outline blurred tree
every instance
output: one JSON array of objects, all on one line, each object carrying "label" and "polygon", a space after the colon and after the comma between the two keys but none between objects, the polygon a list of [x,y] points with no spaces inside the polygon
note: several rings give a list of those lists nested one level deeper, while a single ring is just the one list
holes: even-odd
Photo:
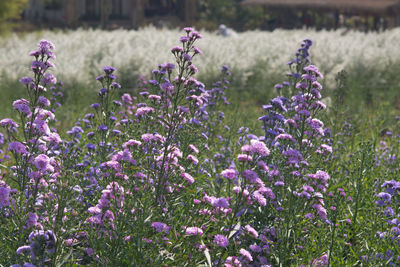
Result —
[{"label": "blurred tree", "polygon": [[206,28],[210,30],[216,30],[219,24],[224,24],[237,30],[241,31],[250,29],[259,28],[263,23],[265,19],[265,15],[261,6],[258,7],[248,8],[241,6],[240,4],[243,0],[197,0],[199,13],[199,25]]},{"label": "blurred tree", "polygon": [[62,8],[63,4],[63,0],[44,0],[43,3],[44,1],[44,6],[48,9],[58,9]]},{"label": "blurred tree", "polygon": [[102,28],[105,29],[107,26],[109,19],[109,18],[111,11],[111,2],[107,0],[100,0],[100,23]]},{"label": "blurred tree", "polygon": [[13,26],[12,22],[20,17],[27,3],[27,0],[0,0],[0,32],[4,33],[4,32],[8,30]]}]

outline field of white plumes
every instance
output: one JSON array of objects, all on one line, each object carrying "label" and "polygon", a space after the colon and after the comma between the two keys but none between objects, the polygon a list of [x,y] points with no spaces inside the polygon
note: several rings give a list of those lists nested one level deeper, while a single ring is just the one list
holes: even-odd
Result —
[{"label": "field of white plumes", "polygon": [[[194,64],[199,68],[200,72],[215,72],[224,64],[230,65],[235,70],[245,74],[250,73],[256,68],[262,68],[266,72],[279,73],[287,71],[286,63],[303,39],[310,38],[315,42],[311,50],[313,63],[319,66],[325,75],[327,84],[332,80],[337,72],[347,67],[352,67],[360,65],[384,66],[400,60],[400,50],[397,46],[400,42],[400,29],[395,29],[379,33],[346,32],[344,28],[336,31],[292,30],[278,30],[271,32],[251,31],[240,33],[234,38],[226,38],[210,32],[201,32],[204,37],[198,44],[204,55],[195,59]],[[86,82],[100,72],[102,66],[111,65],[128,73],[132,71],[137,71],[141,74],[147,74],[160,63],[172,61],[173,57],[169,48],[178,44],[177,36],[181,34],[180,29],[172,30],[159,30],[151,26],[137,31],[117,30],[113,31],[91,30],[80,29],[71,31],[44,31],[21,35],[14,35],[0,40],[0,77],[17,79],[28,74],[31,59],[28,55],[29,51],[33,49],[33,45],[43,38],[50,40],[55,44],[57,57],[54,74],[60,79]]]}]

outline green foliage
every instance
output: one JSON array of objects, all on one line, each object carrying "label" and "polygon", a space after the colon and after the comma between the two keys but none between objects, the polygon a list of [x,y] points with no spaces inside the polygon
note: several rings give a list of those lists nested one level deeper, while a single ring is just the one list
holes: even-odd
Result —
[{"label": "green foliage", "polygon": [[27,0],[0,0],[0,32],[3,32],[9,29],[10,25],[10,20],[18,19],[26,6],[27,2]]},{"label": "green foliage", "polygon": [[237,30],[253,29],[261,26],[264,21],[264,13],[262,7],[246,8],[240,5],[241,0],[216,0],[212,1],[200,0],[198,6],[199,4],[199,24],[204,27],[213,30],[217,28],[219,24],[225,24],[232,27]]}]

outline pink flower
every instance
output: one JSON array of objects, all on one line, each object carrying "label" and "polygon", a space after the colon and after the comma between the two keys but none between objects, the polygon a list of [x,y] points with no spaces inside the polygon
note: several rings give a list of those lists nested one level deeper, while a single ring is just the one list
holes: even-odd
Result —
[{"label": "pink flower", "polygon": [[139,146],[137,147],[141,146],[142,143],[139,141],[132,139],[128,140],[127,142],[123,143],[122,147],[124,148],[128,148],[132,146]]},{"label": "pink flower", "polygon": [[250,252],[242,248],[241,248],[239,252],[245,259],[249,262],[253,261],[253,259]]},{"label": "pink flower", "polygon": [[238,161],[241,162],[247,162],[245,161],[251,162],[253,160],[251,156],[246,154],[239,154],[237,157]]},{"label": "pink flower", "polygon": [[186,173],[182,173],[181,175],[189,184],[193,184],[194,180],[194,179],[190,174]]},{"label": "pink flower", "polygon": [[201,235],[203,234],[203,230],[201,228],[195,227],[187,227],[185,232],[187,236],[188,235]]},{"label": "pink flower", "polygon": [[142,116],[146,114],[154,112],[154,109],[151,107],[141,107],[137,109],[135,116]]},{"label": "pink flower", "polygon": [[318,204],[312,206],[316,209],[318,215],[321,219],[326,220],[327,218],[327,214],[326,210],[322,205]]},{"label": "pink flower", "polygon": [[248,233],[254,237],[254,238],[258,238],[259,234],[258,233],[254,228],[249,225],[247,225],[246,224],[245,229],[247,232]]},{"label": "pink flower", "polygon": [[229,180],[233,180],[238,177],[238,172],[236,170],[232,169],[226,169],[221,172],[222,177],[223,177]]},{"label": "pink flower", "polygon": [[200,162],[199,161],[194,155],[188,155],[187,159],[192,161],[193,164],[196,165]]},{"label": "pink flower", "polygon": [[155,136],[154,135],[149,133],[146,133],[141,136],[141,137],[144,142],[147,143],[151,141],[155,140]]},{"label": "pink flower", "polygon": [[314,260],[312,264],[313,267],[317,267],[328,266],[328,258],[327,254],[323,254],[323,255],[319,257],[320,258]]},{"label": "pink flower", "polygon": [[262,156],[268,156],[270,154],[270,150],[268,148],[263,142],[256,140],[252,139],[254,140],[251,140],[251,151],[254,153],[258,154]]},{"label": "pink flower", "polygon": [[192,144],[191,143],[188,147],[193,153],[198,154],[199,152],[198,148]]}]

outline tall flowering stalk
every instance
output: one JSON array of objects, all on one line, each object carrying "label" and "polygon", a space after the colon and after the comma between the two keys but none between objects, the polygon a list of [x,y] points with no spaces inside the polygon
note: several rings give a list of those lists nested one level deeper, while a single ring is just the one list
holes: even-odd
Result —
[{"label": "tall flowering stalk", "polygon": [[[46,97],[49,87],[56,83],[56,78],[48,72],[54,65],[50,59],[55,59],[53,43],[43,39],[38,45],[38,49],[29,54],[34,58],[31,64],[32,77],[25,77],[20,80],[27,90],[28,99],[19,99],[13,102],[13,107],[19,118],[19,124],[8,118],[1,120],[0,125],[4,127],[7,135],[5,141],[8,145],[8,150],[13,156],[3,163],[8,167],[3,178],[11,184],[5,187],[10,189],[11,194],[7,194],[6,208],[1,213],[0,217],[6,216],[16,226],[9,228],[10,232],[3,232],[2,239],[6,244],[13,244],[7,248],[14,248],[15,244],[21,245],[28,236],[33,245],[17,250],[17,255],[25,251],[30,251],[32,255],[31,260],[34,264],[43,264],[50,261],[50,255],[54,253],[57,240],[52,230],[47,230],[46,242],[52,242],[51,246],[39,251],[35,250],[35,231],[44,231],[45,221],[49,219],[46,202],[54,192],[50,185],[57,184],[58,171],[60,167],[57,158],[59,152],[59,146],[62,141],[57,132],[49,127],[50,122],[55,119],[54,113],[48,110],[51,106],[50,100]],[[14,242],[13,237],[18,233],[18,242]]]},{"label": "tall flowering stalk", "polygon": [[[319,220],[325,223],[330,223],[327,219],[327,211],[323,200],[330,177],[322,168],[332,152],[329,137],[329,131],[324,129],[324,123],[317,118],[318,113],[326,107],[320,100],[322,87],[318,80],[322,75],[315,66],[310,64],[309,49],[312,44],[311,40],[305,39],[296,54],[296,58],[289,62],[291,71],[288,75],[289,81],[275,86],[279,92],[289,97],[279,96],[271,100],[269,104],[262,107],[268,113],[258,119],[263,123],[265,136],[261,138],[271,150],[271,155],[267,162],[258,162],[256,166],[260,166],[266,177],[263,181],[273,193],[273,197],[262,209],[262,213],[272,214],[266,218],[263,231],[270,232],[265,237],[268,241],[267,245],[275,256],[275,263],[283,266],[296,262],[302,262],[298,255],[308,241],[304,240],[307,232],[311,232],[315,221]],[[247,147],[243,146],[242,151],[249,153]],[[290,98],[290,93],[294,94]]]}]

